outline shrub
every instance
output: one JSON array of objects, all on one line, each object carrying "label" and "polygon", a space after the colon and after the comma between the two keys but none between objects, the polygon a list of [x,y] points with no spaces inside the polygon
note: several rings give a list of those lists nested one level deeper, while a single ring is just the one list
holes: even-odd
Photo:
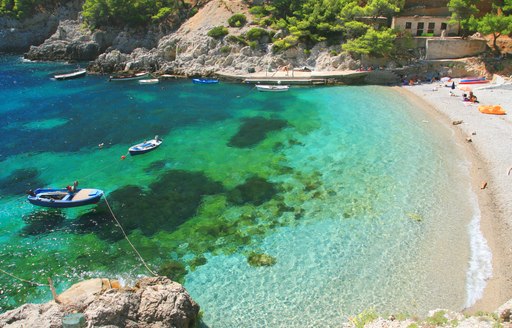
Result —
[{"label": "shrub", "polygon": [[263,6],[254,6],[250,8],[249,11],[251,14],[257,17],[262,17],[268,15],[268,13]]},{"label": "shrub", "polygon": [[157,14],[151,17],[152,20],[155,21],[159,21],[164,19],[172,13],[173,11],[172,9],[168,7],[163,7],[165,8],[160,8]]},{"label": "shrub", "polygon": [[240,13],[236,14],[235,14],[228,19],[228,22],[229,26],[234,27],[242,27],[247,21],[247,19],[245,15]]},{"label": "shrub", "polygon": [[228,46],[224,46],[220,48],[220,52],[224,54],[230,53],[231,49],[232,48]]},{"label": "shrub", "polygon": [[237,43],[243,46],[247,45],[248,44],[246,40],[242,37],[240,36],[230,35],[226,38],[226,42],[227,41],[231,43]]},{"label": "shrub", "polygon": [[288,49],[298,44],[298,37],[291,35],[289,35],[283,39],[277,40],[273,42],[273,48],[272,48],[274,52],[277,52]]},{"label": "shrub", "polygon": [[245,36],[247,40],[254,41],[260,40],[263,36],[268,36],[268,32],[266,30],[259,28],[253,28],[246,32]]},{"label": "shrub", "polygon": [[223,37],[229,33],[227,28],[223,26],[218,26],[213,28],[206,34],[209,36],[213,38],[219,39]]},{"label": "shrub", "polygon": [[249,45],[251,49],[256,49],[258,45],[258,42],[254,41],[249,41],[248,44]]}]

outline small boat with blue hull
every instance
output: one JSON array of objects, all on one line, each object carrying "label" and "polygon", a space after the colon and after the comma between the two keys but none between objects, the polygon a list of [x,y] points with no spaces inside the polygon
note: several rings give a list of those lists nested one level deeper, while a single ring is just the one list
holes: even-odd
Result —
[{"label": "small boat with blue hull", "polygon": [[163,140],[157,136],[155,136],[155,138],[148,141],[144,141],[144,142],[133,146],[129,148],[129,151],[130,155],[137,155],[146,153],[155,149],[160,146]]},{"label": "small boat with blue hull", "polygon": [[100,200],[104,193],[102,190],[96,189],[76,189],[64,188],[60,189],[52,188],[40,188],[29,192],[28,201],[32,204],[38,206],[57,208],[68,208],[94,204]]},{"label": "small boat with blue hull", "polygon": [[193,83],[198,84],[214,84],[219,83],[219,80],[217,79],[211,79],[199,78],[196,78],[192,79]]}]

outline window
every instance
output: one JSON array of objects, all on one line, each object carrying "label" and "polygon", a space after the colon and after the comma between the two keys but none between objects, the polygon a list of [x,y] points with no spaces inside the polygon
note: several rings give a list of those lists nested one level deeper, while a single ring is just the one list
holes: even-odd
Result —
[{"label": "window", "polygon": [[416,34],[417,36],[421,36],[423,34],[424,28],[424,24],[423,22],[419,22],[417,25],[417,30]]},{"label": "window", "polygon": [[435,23],[431,22],[429,24],[428,22],[428,26],[427,33],[429,34],[433,34],[434,32],[435,27]]},{"label": "window", "polygon": [[447,23],[441,23],[441,30],[446,30],[447,28]]},{"label": "window", "polygon": [[412,23],[410,22],[406,22],[405,25],[405,29],[411,29],[412,27]]}]

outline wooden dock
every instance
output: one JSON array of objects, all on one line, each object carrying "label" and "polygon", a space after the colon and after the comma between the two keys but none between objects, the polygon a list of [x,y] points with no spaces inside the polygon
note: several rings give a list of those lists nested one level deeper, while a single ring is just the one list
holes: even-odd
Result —
[{"label": "wooden dock", "polygon": [[323,72],[287,71],[289,72],[278,71],[276,72],[259,72],[240,75],[221,72],[216,73],[219,78],[230,81],[252,84],[287,85],[309,85],[342,84],[364,84],[362,82],[369,72],[349,71]]},{"label": "wooden dock", "polygon": [[273,84],[281,85],[279,84],[286,85],[321,85],[326,84],[326,79],[320,78],[304,78],[274,77],[268,78],[265,77],[261,78],[247,78],[243,80],[243,83],[258,84],[268,84],[275,85]]}]

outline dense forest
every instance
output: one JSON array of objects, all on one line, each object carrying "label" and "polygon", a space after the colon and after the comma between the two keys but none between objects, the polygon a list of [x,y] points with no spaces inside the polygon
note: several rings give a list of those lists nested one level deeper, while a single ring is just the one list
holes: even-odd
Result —
[{"label": "dense forest", "polygon": [[[242,38],[238,37],[239,41],[254,44],[253,40],[263,34],[271,35],[275,51],[286,49],[301,43],[308,48],[320,41],[326,41],[332,44],[342,44],[342,50],[352,53],[379,56],[389,55],[396,50],[394,41],[400,31],[393,31],[388,27],[391,17],[402,10],[406,0],[268,0],[259,5],[250,4],[250,12],[256,19],[254,23],[259,25]],[[185,18],[192,16],[203,3],[199,1],[193,2],[182,0],[85,0],[82,15],[84,23],[91,29],[112,26],[122,26],[143,27],[173,17]],[[478,0],[448,0],[447,5],[452,15],[451,22],[460,25],[459,34],[465,36],[478,31],[486,35],[493,35],[496,52],[496,39],[501,36],[512,33],[512,0],[492,0],[492,12],[481,14],[477,8]],[[70,0],[0,0],[0,14],[22,19],[31,16],[40,9],[60,5]],[[246,22],[246,17],[242,14],[237,14],[227,23],[231,26],[243,26]],[[225,37],[229,30],[224,26],[218,26],[208,35],[219,38]],[[401,33],[401,37],[411,37]]]}]

